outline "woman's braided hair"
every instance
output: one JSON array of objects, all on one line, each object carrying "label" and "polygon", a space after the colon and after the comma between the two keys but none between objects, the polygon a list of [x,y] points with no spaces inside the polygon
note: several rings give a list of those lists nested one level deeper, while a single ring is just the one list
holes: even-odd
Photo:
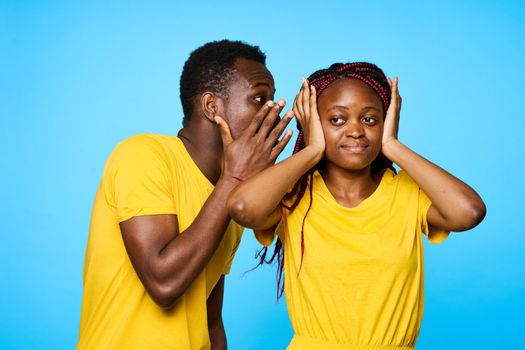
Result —
[{"label": "woman's braided hair", "polygon": [[[316,87],[317,98],[331,84],[335,81],[342,78],[352,78],[360,80],[372,88],[381,99],[385,115],[390,104],[391,94],[391,88],[385,75],[381,69],[374,64],[363,62],[355,62],[346,64],[338,63],[332,64],[329,68],[316,71],[308,77],[309,85]],[[302,222],[301,233],[301,264],[299,270],[300,271],[303,262],[305,246],[304,245],[304,227],[306,218],[312,206],[312,197],[313,175],[315,171],[322,163],[322,161],[315,166],[303,175],[295,184],[290,192],[286,194],[281,202],[282,210],[287,210],[291,212],[298,206],[305,193],[307,188],[309,189],[309,205]],[[268,251],[268,247],[265,247],[258,252],[256,256],[259,260],[259,266],[265,263],[272,264],[276,259],[278,264],[277,279],[277,297],[280,298],[284,290],[283,276],[284,258],[283,243],[278,237],[271,257],[267,259]],[[395,171],[391,161],[386,158],[383,154],[381,154],[372,162],[371,167],[372,173],[377,173],[389,168]],[[294,147],[293,154],[298,152],[305,148],[304,135],[299,124],[298,125],[299,133]],[[288,206],[284,203],[292,203]]]}]

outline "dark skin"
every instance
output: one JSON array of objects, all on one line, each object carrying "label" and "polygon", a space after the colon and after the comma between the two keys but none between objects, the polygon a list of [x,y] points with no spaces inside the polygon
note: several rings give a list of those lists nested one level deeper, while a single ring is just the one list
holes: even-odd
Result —
[{"label": "dark skin", "polygon": [[[205,92],[195,99],[194,112],[185,127],[178,133],[193,160],[201,171],[216,186],[194,221],[184,232],[180,232],[176,215],[151,215],[134,217],[120,224],[125,247],[138,276],[152,299],[162,308],[171,308],[205,267],[220,244],[230,219],[225,203],[230,193],[242,179],[246,179],[273,164],[290,139],[291,133],[287,132],[279,142],[279,138],[294,114],[288,113],[279,121],[279,115],[285,103],[281,100],[276,104],[272,102],[275,90],[272,76],[263,64],[245,59],[238,59],[229,86],[227,99],[211,92]],[[212,349],[226,349],[226,339],[221,315],[224,283],[223,275],[208,297],[208,325]]]},{"label": "dark skin", "polygon": [[214,350],[218,349],[222,350],[227,348],[227,343],[226,336],[222,319],[222,309],[224,289],[224,276],[223,274],[208,298],[207,303],[207,310],[208,330],[212,349]]},{"label": "dark skin", "polygon": [[[473,228],[483,220],[486,210],[483,201],[473,189],[455,177],[402,144],[397,137],[401,105],[401,97],[397,88],[398,79],[388,80],[392,90],[391,102],[384,118],[380,101],[370,87],[356,79],[344,78],[329,85],[317,99],[315,89],[305,81],[293,105],[304,134],[305,148],[281,162],[266,169],[238,186],[229,198],[228,205],[236,221],[261,233],[272,232],[279,219],[279,203],[287,191],[301,176],[326,156],[326,165],[322,171],[323,178],[328,188],[339,204],[353,208],[370,196],[377,187],[380,180],[371,173],[371,163],[380,152],[407,172],[433,202],[426,215],[429,226],[447,231],[463,231]],[[265,183],[275,184],[268,188]]]}]

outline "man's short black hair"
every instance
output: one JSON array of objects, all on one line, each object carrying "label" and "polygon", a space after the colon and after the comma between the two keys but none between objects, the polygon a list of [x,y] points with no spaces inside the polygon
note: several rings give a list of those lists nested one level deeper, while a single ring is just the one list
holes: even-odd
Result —
[{"label": "man's short black hair", "polygon": [[184,114],[183,125],[186,125],[187,120],[192,116],[195,97],[207,91],[212,92],[224,98],[228,98],[228,85],[235,68],[235,61],[239,58],[249,59],[260,63],[265,64],[266,56],[257,46],[253,46],[240,41],[221,40],[208,43],[194,50],[184,65],[180,81],[180,96]]}]

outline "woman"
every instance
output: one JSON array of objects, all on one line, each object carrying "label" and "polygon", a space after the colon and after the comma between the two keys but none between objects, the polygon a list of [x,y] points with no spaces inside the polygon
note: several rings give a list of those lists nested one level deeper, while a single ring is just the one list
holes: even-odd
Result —
[{"label": "woman", "polygon": [[[259,241],[266,246],[270,245],[276,232],[279,237],[274,254],[284,266],[284,286],[289,314],[295,335],[288,349],[413,349],[417,339],[423,311],[423,255],[422,232],[435,244],[443,241],[450,231],[465,231],[479,224],[485,215],[485,204],[473,189],[404,145],[397,139],[401,99],[398,90],[398,79],[387,79],[381,69],[371,63],[336,64],[312,74],[303,84],[294,102],[294,112],[301,129],[293,156],[242,182],[229,198],[228,205],[231,216],[242,225],[253,228]],[[391,163],[395,163],[402,169],[397,175]]]}]

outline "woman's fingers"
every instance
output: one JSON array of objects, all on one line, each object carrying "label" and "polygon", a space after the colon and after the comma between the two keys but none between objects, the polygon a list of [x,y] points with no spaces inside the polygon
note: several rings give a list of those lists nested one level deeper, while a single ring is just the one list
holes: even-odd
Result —
[{"label": "woman's fingers", "polygon": [[303,108],[305,116],[305,122],[308,123],[310,119],[311,116],[310,99],[311,90],[307,80],[305,78],[303,81],[303,96],[302,98]]},{"label": "woman's fingers", "polygon": [[315,86],[312,85],[310,89],[309,103],[310,115],[316,115],[317,117],[317,106],[316,101],[317,99],[316,90]]},{"label": "woman's fingers", "polygon": [[299,118],[303,121],[305,117],[303,101],[304,96],[304,81],[299,92],[296,98],[297,106],[297,111],[296,115],[300,116]]}]

